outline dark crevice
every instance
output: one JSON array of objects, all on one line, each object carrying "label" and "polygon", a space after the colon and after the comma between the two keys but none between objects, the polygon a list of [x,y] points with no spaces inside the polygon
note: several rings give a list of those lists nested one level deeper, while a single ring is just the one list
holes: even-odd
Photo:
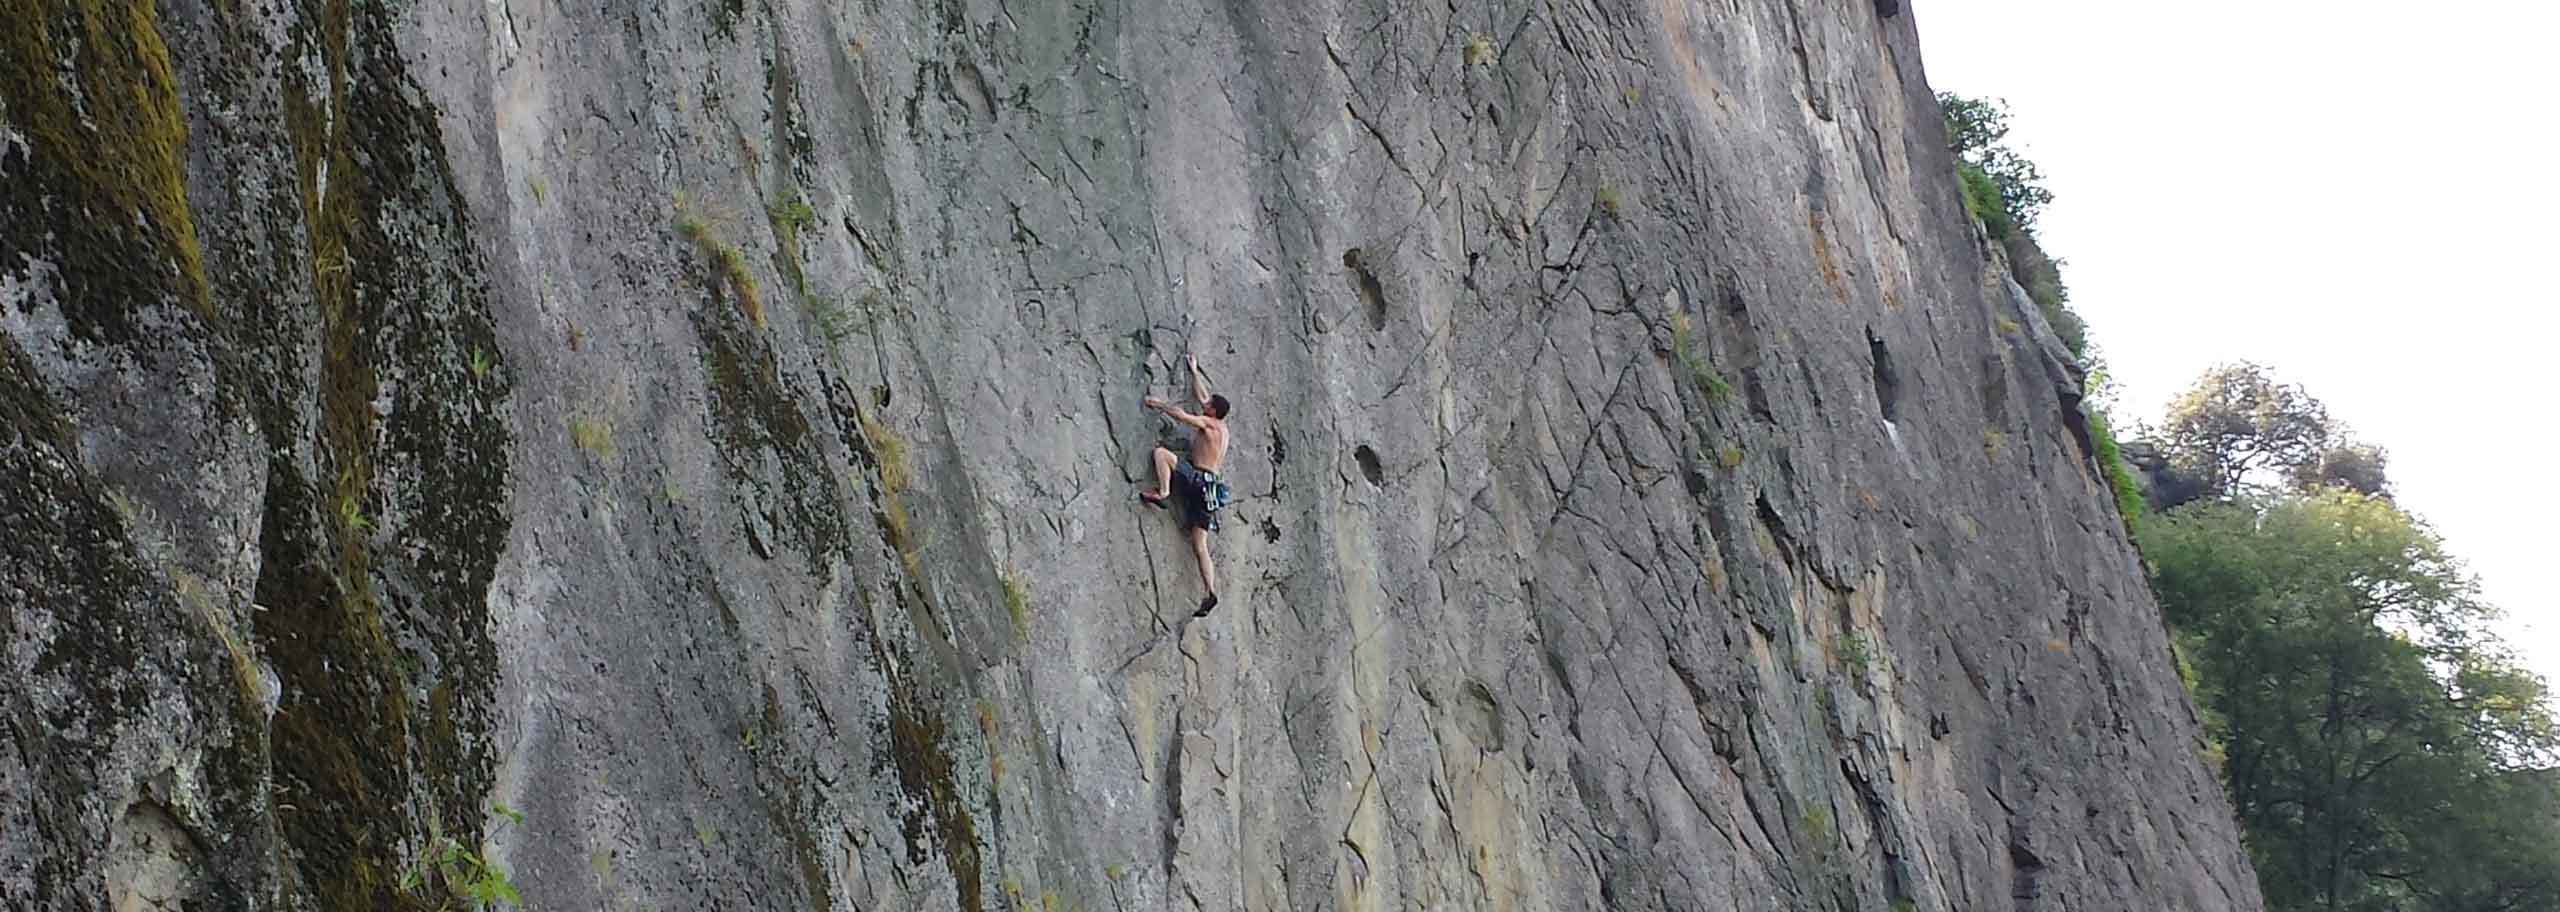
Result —
[{"label": "dark crevice", "polygon": [[2008,427],[2010,419],[2008,378],[2005,365],[1998,355],[1984,357],[1981,391],[1988,426],[1995,429]]},{"label": "dark crevice", "polygon": [[1871,356],[1871,365],[1879,407],[1883,418],[1888,422],[1897,422],[1899,418],[1898,401],[1901,390],[1901,383],[1890,353],[1885,343],[1870,326],[1867,332]]},{"label": "dark crevice", "polygon": [[1354,455],[1363,475],[1372,486],[1383,487],[1384,475],[1381,461],[1375,451],[1366,444],[1356,448]]},{"label": "dark crevice", "polygon": [[2012,898],[2022,912],[2036,907],[2040,889],[2037,881],[2046,864],[2023,841],[2023,834],[2016,834],[2008,848],[2013,870]]},{"label": "dark crevice", "polygon": [[1878,864],[1883,874],[1887,902],[1906,903],[1913,899],[1909,877],[1899,849],[1902,840],[1894,828],[1886,796],[1871,779],[1844,757],[1839,760],[1839,768],[1844,779],[1852,785],[1868,824],[1868,829]]},{"label": "dark crevice", "polygon": [[1170,880],[1176,866],[1183,815],[1181,766],[1183,757],[1182,714],[1178,709],[1174,717],[1173,731],[1166,754],[1164,774],[1166,800],[1161,859],[1162,869]]},{"label": "dark crevice", "polygon": [[1384,331],[1387,323],[1387,306],[1382,285],[1367,262],[1366,253],[1360,248],[1350,248],[1343,253],[1342,262],[1351,273],[1358,293],[1364,302],[1372,331]]},{"label": "dark crevice", "polygon": [[1759,376],[1762,358],[1746,300],[1729,278],[1723,282],[1720,305],[1716,310],[1722,323],[1725,337],[1731,342],[1722,357],[1736,376],[1740,378],[1745,401],[1751,416],[1761,421],[1772,423],[1776,421],[1766,385]]},{"label": "dark crevice", "polygon": [[1782,548],[1791,552],[1794,548],[1794,538],[1789,531],[1783,518],[1765,494],[1756,498],[1755,505],[1758,519],[1772,534]]},{"label": "dark crevice", "polygon": [[2065,424],[2065,429],[2077,445],[2083,460],[2093,464],[2097,458],[2097,447],[2089,427],[2088,416],[2083,410],[2084,397],[2078,387],[2066,385],[2060,388],[2058,395],[2061,414]]}]

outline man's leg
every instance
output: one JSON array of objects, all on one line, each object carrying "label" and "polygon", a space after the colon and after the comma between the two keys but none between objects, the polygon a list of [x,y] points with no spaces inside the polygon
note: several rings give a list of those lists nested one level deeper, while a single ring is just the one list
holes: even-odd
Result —
[{"label": "man's leg", "polygon": [[1204,615],[1217,604],[1217,589],[1214,565],[1209,548],[1209,535],[1208,530],[1194,527],[1187,530],[1201,580],[1207,593],[1198,612]]},{"label": "man's leg", "polygon": [[1156,500],[1169,496],[1171,477],[1178,458],[1174,452],[1163,446],[1158,446],[1153,449],[1152,458],[1156,481],[1153,493]]}]

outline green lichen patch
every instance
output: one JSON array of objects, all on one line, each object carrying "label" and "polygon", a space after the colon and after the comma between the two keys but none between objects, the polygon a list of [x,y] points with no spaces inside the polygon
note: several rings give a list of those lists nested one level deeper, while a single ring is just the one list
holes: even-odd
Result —
[{"label": "green lichen patch", "polygon": [[868,469],[868,490],[874,524],[882,543],[893,551],[905,572],[907,585],[898,598],[918,619],[920,629],[938,629],[928,622],[934,604],[921,557],[925,542],[906,505],[914,481],[908,458],[909,444],[878,412],[888,404],[888,387],[875,387],[870,405],[839,384],[825,387],[825,399],[839,436],[854,447],[854,454]]},{"label": "green lichen patch", "polygon": [[930,611],[934,605],[921,558],[925,543],[906,505],[912,482],[907,453],[909,448],[903,437],[878,416],[876,410],[855,403],[855,417],[857,453],[874,468],[877,483],[873,490],[874,520],[883,542],[896,554],[904,571],[916,605]]},{"label": "green lichen patch", "polygon": [[[953,760],[945,745],[946,731],[941,716],[921,698],[913,683],[902,674],[891,673],[889,711],[890,761],[895,766],[900,786],[908,800],[901,826],[909,864],[923,864],[938,853],[958,889],[961,908],[974,912],[984,909],[981,854],[972,816],[961,795]],[[878,664],[885,670],[909,667],[905,661],[892,661],[883,653]]]},{"label": "green lichen patch", "polygon": [[187,124],[178,101],[178,85],[151,0],[0,0],[0,110],[24,143],[0,143],[0,217],[11,229],[0,233],[0,269],[20,269],[42,261],[54,265],[65,320],[74,336],[95,343],[151,343],[142,309],[171,299],[204,318],[212,315],[202,252],[186,186]]},{"label": "green lichen patch", "polygon": [[1030,594],[1028,584],[1017,571],[1008,568],[1000,575],[1004,599],[1014,636],[1017,642],[1026,642],[1029,636],[1031,621]]},{"label": "green lichen patch", "polygon": [[405,822],[412,777],[405,762],[412,718],[402,687],[398,653],[383,627],[379,609],[361,578],[341,578],[339,552],[310,519],[318,507],[315,491],[288,476],[271,476],[257,602],[268,609],[257,615],[257,632],[286,688],[273,731],[278,821],[316,900],[325,908],[415,909],[421,905],[396,891],[401,845],[410,835]]},{"label": "green lichen patch", "polygon": [[608,420],[586,416],[570,418],[569,427],[571,439],[576,446],[598,460],[611,460],[617,452],[612,424]]},{"label": "green lichen patch", "polygon": [[816,224],[816,211],[804,200],[795,196],[769,205],[767,214],[780,248],[779,265],[796,292],[806,302],[809,298],[801,234]]},{"label": "green lichen patch", "polygon": [[862,440],[879,473],[880,480],[886,494],[897,495],[907,493],[912,483],[907,456],[907,446],[903,438],[877,416],[873,409],[859,409],[858,420]]},{"label": "green lichen patch", "polygon": [[[804,901],[813,912],[826,912],[835,886],[826,869],[819,836],[832,818],[820,810],[827,805],[825,788],[818,786],[811,752],[788,746],[792,731],[802,725],[785,708],[782,696],[769,682],[762,688],[763,704],[761,715],[748,732],[763,732],[747,749],[754,764],[755,788],[770,828],[790,841],[792,857],[799,869]],[[832,735],[833,721],[803,684],[801,710],[815,713]],[[758,745],[773,745],[773,750],[758,749]]]},{"label": "green lichen patch", "polygon": [[838,511],[834,475],[799,401],[786,390],[776,358],[761,337],[730,321],[707,318],[696,320],[704,344],[712,439],[726,472],[740,496],[740,509],[768,516],[808,558],[813,569],[821,573],[830,555],[842,553],[850,538]]},{"label": "green lichen patch", "polygon": [[759,329],[766,325],[761,288],[742,250],[719,234],[708,217],[685,195],[679,193],[675,200],[676,218],[674,223],[678,234],[701,250],[711,261],[725,285],[736,298],[739,309]]},{"label": "green lichen patch", "polygon": [[1688,379],[1710,403],[1723,403],[1732,397],[1732,386],[1706,355],[1704,342],[1697,338],[1693,320],[1683,311],[1673,311],[1669,317],[1673,354]]},{"label": "green lichen patch", "polygon": [[713,0],[711,12],[710,35],[722,40],[734,40],[736,27],[745,14],[745,0]]}]

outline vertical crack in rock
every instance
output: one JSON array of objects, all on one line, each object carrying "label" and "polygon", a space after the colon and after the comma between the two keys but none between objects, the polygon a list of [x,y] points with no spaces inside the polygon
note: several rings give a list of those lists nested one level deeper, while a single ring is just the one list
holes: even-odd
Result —
[{"label": "vertical crack in rock", "polygon": [[1867,335],[1874,388],[1882,418],[1889,423],[1897,423],[1900,415],[1901,380],[1891,354],[1882,338],[1869,327]]},{"label": "vertical crack in rock", "polygon": [[1175,875],[1184,821],[1182,762],[1185,740],[1182,734],[1182,711],[1177,708],[1167,744],[1161,786],[1165,794],[1165,803],[1159,825],[1161,832],[1161,869],[1169,882]]}]

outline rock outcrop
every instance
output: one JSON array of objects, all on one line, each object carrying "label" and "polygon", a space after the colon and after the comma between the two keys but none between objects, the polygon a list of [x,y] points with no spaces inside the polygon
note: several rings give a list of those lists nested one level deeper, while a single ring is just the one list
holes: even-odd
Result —
[{"label": "rock outcrop", "polygon": [[[1862,0],[1137,4],[980,0],[563,5],[532,0],[0,0],[0,685],[0,907],[413,910],[494,869],[541,909],[2256,909],[2260,901],[2132,551],[2090,456],[2072,367],[1966,220],[1906,7]],[[1176,392],[1186,351],[1236,400],[1235,504],[1216,540],[1226,604],[1196,622],[1189,556],[1167,518],[1132,499],[1162,425],[1138,400]]]}]

